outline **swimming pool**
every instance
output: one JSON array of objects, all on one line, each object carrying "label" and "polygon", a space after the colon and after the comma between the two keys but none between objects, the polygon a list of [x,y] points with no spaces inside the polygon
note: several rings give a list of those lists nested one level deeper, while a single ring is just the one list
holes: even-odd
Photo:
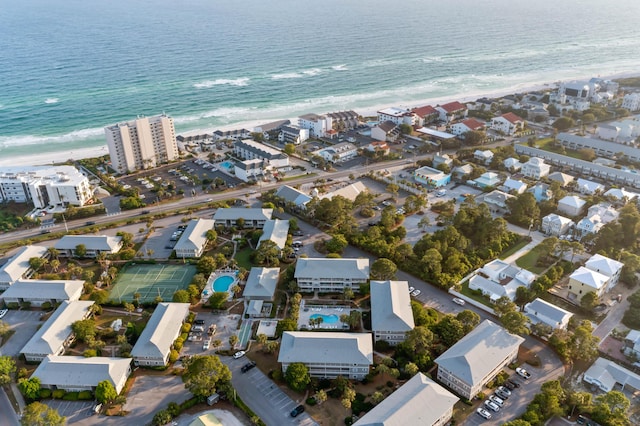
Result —
[{"label": "swimming pool", "polygon": [[221,275],[214,280],[213,284],[213,288],[214,292],[228,292],[231,285],[235,282],[235,278],[230,275]]},{"label": "swimming pool", "polygon": [[234,165],[232,162],[228,161],[224,161],[219,164],[219,167],[222,167],[228,170],[232,170],[234,169]]},{"label": "swimming pool", "polygon": [[321,318],[323,319],[323,323],[331,324],[339,322],[339,318],[337,315],[331,314],[333,315],[316,314],[312,314],[309,319],[314,319]]}]

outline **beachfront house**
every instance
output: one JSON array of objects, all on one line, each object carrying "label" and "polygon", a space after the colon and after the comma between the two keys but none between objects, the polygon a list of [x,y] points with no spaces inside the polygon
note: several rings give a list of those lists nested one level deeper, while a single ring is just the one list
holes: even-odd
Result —
[{"label": "beachfront house", "polygon": [[296,279],[300,292],[344,292],[344,288],[349,288],[354,291],[359,291],[360,284],[366,284],[369,278],[369,259],[363,258],[358,259],[306,258],[299,258],[297,262],[294,277]]},{"label": "beachfront house", "polygon": [[207,233],[210,230],[214,229],[214,221],[209,219],[195,219],[190,221],[174,248],[177,258],[194,258],[201,257],[208,242]]},{"label": "beachfront house", "polygon": [[371,333],[317,332],[297,332],[287,331],[283,333],[278,357],[278,361],[282,366],[282,372],[286,373],[287,368],[293,363],[303,363],[309,370],[310,377],[333,379],[339,376],[355,380],[361,380],[369,374],[370,367],[373,363],[373,346]]},{"label": "beachfront house", "polygon": [[458,402],[459,398],[434,381],[423,374],[418,373],[357,421],[354,426],[410,425],[441,426],[449,424],[453,414],[453,407]]},{"label": "beachfront house", "polygon": [[448,123],[458,120],[463,119],[467,117],[468,111],[467,106],[457,101],[452,102],[435,107],[439,114],[439,120]]},{"label": "beachfront house", "polygon": [[400,108],[394,107],[389,107],[381,110],[377,112],[377,121],[380,123],[387,121],[390,121],[397,125],[406,124],[413,126],[415,124],[416,120],[414,113],[407,109]]},{"label": "beachfront house", "polygon": [[471,399],[480,393],[485,384],[492,380],[506,366],[517,359],[519,346],[524,342],[524,338],[508,333],[505,329],[490,321],[486,320],[437,358],[435,362],[438,367],[437,377],[438,381],[466,399]]},{"label": "beachfront house", "polygon": [[406,333],[412,330],[415,326],[411,304],[408,281],[372,281],[370,283],[371,315],[371,323],[375,341],[385,341],[393,346],[406,340]]},{"label": "beachfront house", "polygon": [[333,121],[331,115],[321,115],[310,113],[298,117],[298,127],[302,129],[307,129],[309,132],[309,137],[316,138],[326,137],[328,132],[333,129]]},{"label": "beachfront house", "polygon": [[278,141],[285,144],[289,143],[293,143],[294,145],[298,145],[305,141],[309,139],[309,130],[293,126],[282,126],[278,135]]},{"label": "beachfront house", "polygon": [[20,279],[14,282],[7,290],[0,294],[0,301],[4,301],[7,305],[14,304],[21,305],[26,302],[35,307],[41,307],[43,304],[48,303],[54,306],[65,301],[74,301],[79,300],[83,292],[84,280],[42,280]]},{"label": "beachfront house", "polygon": [[65,235],[54,245],[55,249],[59,251],[59,256],[64,257],[79,257],[78,252],[79,246],[84,247],[84,253],[81,257],[95,258],[102,253],[109,255],[118,253],[123,245],[121,236],[109,236],[103,235],[99,236],[93,235]]},{"label": "beachfront house", "polygon": [[32,376],[40,379],[40,388],[54,390],[59,389],[69,392],[95,391],[99,383],[106,380],[110,382],[118,394],[122,391],[131,372],[131,358],[99,357],[69,356],[57,356],[49,355],[38,366]]},{"label": "beachfront house", "polygon": [[135,365],[140,366],[165,366],[169,363],[169,358],[172,346],[174,342],[180,334],[183,322],[188,318],[190,303],[159,303],[155,309],[147,324],[141,334],[131,352],[131,356],[134,360]]},{"label": "beachfront house", "polygon": [[430,105],[426,105],[428,106],[418,107],[411,110],[416,118],[414,123],[418,126],[422,126],[433,123],[435,121],[439,118],[439,112],[435,108]]},{"label": "beachfront house", "polygon": [[29,260],[32,258],[44,258],[48,256],[48,251],[46,247],[40,246],[27,245],[19,248],[15,254],[0,268],[0,290],[7,290],[13,283],[22,278],[28,278],[32,276],[34,272],[30,265]]},{"label": "beachfront house", "polygon": [[38,330],[22,349],[19,353],[23,354],[27,362],[40,362],[49,355],[62,355],[69,346],[75,340],[75,336],[72,330],[72,324],[77,321],[87,319],[91,314],[90,308],[96,302],[90,301],[78,301],[63,301],[60,305]]},{"label": "beachfront house", "polygon": [[262,229],[267,221],[271,219],[273,213],[273,209],[252,208],[219,208],[212,217],[216,226],[222,226],[226,228],[235,227],[253,228]]},{"label": "beachfront house", "polygon": [[384,141],[394,143],[399,137],[401,133],[398,125],[392,121],[384,121],[375,126],[371,130],[371,138],[375,140]]},{"label": "beachfront house", "polygon": [[492,118],[490,128],[503,134],[508,135],[513,135],[524,130],[525,122],[522,118],[511,112],[509,112],[497,117]]}]

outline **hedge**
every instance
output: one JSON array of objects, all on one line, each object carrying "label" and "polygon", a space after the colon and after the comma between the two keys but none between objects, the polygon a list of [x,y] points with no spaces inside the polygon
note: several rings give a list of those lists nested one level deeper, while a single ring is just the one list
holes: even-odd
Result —
[{"label": "hedge", "polygon": [[39,392],[39,397],[42,399],[50,398],[52,393],[53,392],[49,389],[40,389]]},{"label": "hedge", "polygon": [[78,397],[79,400],[93,400],[93,394],[92,392],[87,390],[88,391],[83,391],[79,392]]},{"label": "hedge", "polygon": [[64,400],[71,401],[77,401],[79,396],[79,393],[77,392],[69,392],[65,394],[62,399]]},{"label": "hedge", "polygon": [[60,389],[55,389],[57,390],[53,390],[52,395],[53,398],[56,399],[62,399],[66,393],[64,390]]}]

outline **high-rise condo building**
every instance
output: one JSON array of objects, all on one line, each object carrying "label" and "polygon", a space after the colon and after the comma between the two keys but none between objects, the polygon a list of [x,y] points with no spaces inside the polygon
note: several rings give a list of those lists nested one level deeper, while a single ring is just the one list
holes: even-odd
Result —
[{"label": "high-rise condo building", "polygon": [[161,163],[177,159],[179,155],[176,139],[173,118],[163,114],[152,117],[140,117],[134,120],[105,127],[105,133],[113,169],[120,173],[132,172],[138,170],[152,168]]}]

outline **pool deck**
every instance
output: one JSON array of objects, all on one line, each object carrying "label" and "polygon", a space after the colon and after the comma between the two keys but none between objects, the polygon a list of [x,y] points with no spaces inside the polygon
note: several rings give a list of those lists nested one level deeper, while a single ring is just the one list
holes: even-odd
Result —
[{"label": "pool deck", "polygon": [[[305,327],[310,328],[309,324],[309,320],[312,315],[323,315],[328,316],[335,315],[339,317],[344,314],[349,315],[352,309],[351,307],[347,306],[308,305],[307,305],[306,304],[300,308],[298,324],[300,329],[304,330]],[[347,330],[349,326],[339,321],[331,324],[327,323],[322,323],[319,329],[332,330],[330,329],[341,330]]]},{"label": "pool deck", "polygon": [[233,278],[233,281],[229,285],[226,291],[228,291],[231,299],[232,295],[229,289],[238,283],[237,273],[238,271],[234,269],[227,269],[215,271],[210,275],[204,288],[202,294],[202,299],[206,300],[214,293],[213,286],[217,278],[224,276],[229,276]]}]

